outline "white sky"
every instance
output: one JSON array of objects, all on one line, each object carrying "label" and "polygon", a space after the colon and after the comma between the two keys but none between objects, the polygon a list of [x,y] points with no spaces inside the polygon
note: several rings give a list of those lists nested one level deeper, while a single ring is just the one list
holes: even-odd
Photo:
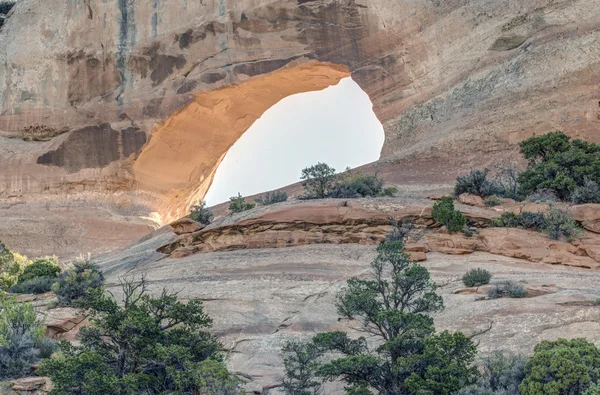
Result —
[{"label": "white sky", "polygon": [[372,110],[372,104],[366,93],[350,78],[344,78],[339,84],[321,91],[298,94],[287,97],[266,111],[230,149],[216,173],[214,181],[205,199],[210,206],[226,201],[239,192],[246,196],[276,189],[299,181],[301,169],[321,161],[342,172],[348,165],[352,168],[378,160],[384,141],[383,127]]}]

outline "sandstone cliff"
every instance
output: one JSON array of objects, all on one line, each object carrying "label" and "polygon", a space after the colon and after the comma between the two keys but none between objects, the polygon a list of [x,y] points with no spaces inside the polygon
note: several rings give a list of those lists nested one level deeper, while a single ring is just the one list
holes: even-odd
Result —
[{"label": "sandstone cliff", "polygon": [[0,31],[0,212],[0,237],[15,248],[30,252],[23,240],[35,238],[41,218],[49,228],[41,236],[58,244],[62,227],[79,228],[100,207],[114,226],[117,242],[92,230],[82,238],[77,231],[64,254],[107,247],[133,239],[154,223],[138,218],[151,215],[160,224],[182,216],[194,199],[202,198],[224,153],[261,113],[286,95],[325,88],[350,74],[369,95],[387,134],[381,163],[391,173],[398,173],[412,162],[415,173],[395,175],[396,183],[443,183],[471,164],[487,164],[514,150],[514,144],[527,135],[558,129],[597,142],[600,122],[599,61],[600,0],[465,1],[411,0],[242,0],[157,0],[104,2],[99,0],[20,0]]},{"label": "sandstone cliff", "polygon": [[[338,200],[291,202],[260,208],[218,220],[204,228],[187,220],[176,222],[173,230],[165,227],[130,247],[97,259],[107,278],[107,287],[118,297],[120,278],[146,276],[151,292],[160,292],[163,287],[179,292],[181,298],[202,300],[215,321],[214,331],[229,351],[227,361],[232,371],[240,373],[259,393],[277,394],[278,378],[283,374],[281,348],[286,341],[307,339],[319,332],[338,330],[359,334],[356,320],[338,318],[334,299],[349,277],[369,277],[369,262],[375,257],[375,245],[389,229],[389,217],[412,220],[416,231],[407,247],[412,257],[420,259],[438,285],[446,307],[444,311],[434,315],[437,330],[463,331],[478,343],[478,357],[484,357],[495,350],[528,355],[540,340],[583,337],[595,343],[599,342],[600,312],[594,302],[598,297],[600,234],[583,231],[580,239],[571,242],[550,240],[544,235],[522,229],[482,228],[503,210],[541,209],[545,207],[505,205],[493,208],[457,206],[478,229],[472,237],[444,232],[431,221],[431,201],[394,198],[349,200],[345,206]],[[465,289],[460,276],[477,266],[493,273],[492,286],[508,279],[519,283],[530,292],[526,299],[485,299],[487,286]],[[572,207],[573,216],[589,227],[598,220],[599,204]],[[340,394],[328,387],[327,393]]]}]

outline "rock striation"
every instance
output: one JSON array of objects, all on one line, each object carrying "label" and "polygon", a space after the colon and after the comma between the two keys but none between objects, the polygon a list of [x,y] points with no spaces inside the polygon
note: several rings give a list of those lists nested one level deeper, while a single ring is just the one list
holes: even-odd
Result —
[{"label": "rock striation", "polygon": [[[141,217],[154,218],[145,225],[166,223],[182,216],[193,201],[204,196],[218,163],[234,141],[270,106],[287,95],[324,88],[349,75],[367,92],[387,134],[380,164],[399,186],[408,183],[444,183],[472,165],[485,165],[509,156],[521,138],[555,129],[597,142],[600,114],[598,83],[600,56],[596,50],[600,36],[599,0],[472,1],[388,0],[286,0],[110,2],[100,1],[20,0],[0,30],[0,218],[0,237],[28,253],[24,240],[35,237],[38,220],[51,224],[59,234],[65,206],[79,213],[67,222],[70,228],[81,226],[85,210],[101,208],[110,211],[118,238],[126,242],[137,237],[128,222]],[[87,238],[74,238],[80,253],[119,243],[94,233]],[[21,220],[22,227],[16,236],[6,224]],[[16,207],[25,204],[31,208],[24,215]],[[402,172],[416,162],[413,172]],[[71,246],[63,254],[74,253]]]},{"label": "rock striation", "polygon": [[[178,292],[181,298],[201,300],[214,321],[214,332],[229,351],[228,363],[232,371],[240,373],[249,383],[246,388],[263,388],[264,394],[276,394],[282,370],[281,348],[286,341],[306,340],[318,332],[341,330],[361,335],[354,322],[338,318],[335,306],[336,295],[350,277],[366,277],[370,271],[369,263],[375,255],[375,246],[352,244],[322,244],[300,245],[285,248],[249,249],[200,253],[178,258],[157,252],[158,248],[176,239],[176,234],[162,228],[133,247],[103,257],[98,261],[105,272],[109,290],[119,298],[118,279],[124,276],[139,278],[144,273],[148,282],[150,292],[160,293],[163,288]],[[600,311],[592,302],[598,298],[597,286],[600,276],[597,270],[549,264],[477,251],[464,255],[451,255],[428,251],[424,266],[430,271],[444,299],[445,311],[434,316],[438,330],[463,331],[477,342],[480,358],[498,349],[511,353],[531,354],[535,344],[544,339],[585,337],[594,342],[598,342]],[[530,293],[529,298],[482,300],[483,290],[466,292],[460,279],[466,271],[480,267],[493,273],[492,284],[509,280],[522,283]],[[329,387],[327,393],[336,393]]]},{"label": "rock striation", "polygon": [[546,235],[534,231],[515,228],[500,228],[490,227],[492,220],[500,216],[503,211],[518,212],[548,210],[548,205],[540,204],[508,202],[501,206],[491,208],[457,205],[467,219],[467,223],[475,230],[473,235],[467,236],[461,233],[449,233],[431,217],[432,202],[425,199],[379,199],[329,200],[287,203],[256,209],[241,215],[223,218],[206,227],[185,218],[171,224],[171,228],[178,236],[156,250],[161,253],[169,254],[170,258],[180,258],[199,253],[252,249],[279,248],[317,244],[346,244],[379,245],[391,231],[393,223],[410,225],[408,251],[415,255],[413,259],[421,261],[426,259],[426,252],[436,252],[449,255],[467,255],[476,252],[483,252],[536,262],[594,269],[600,268],[600,234],[589,225],[589,221],[597,218],[599,205],[574,205],[570,209],[576,219],[585,229],[577,239],[568,242],[549,239]]}]

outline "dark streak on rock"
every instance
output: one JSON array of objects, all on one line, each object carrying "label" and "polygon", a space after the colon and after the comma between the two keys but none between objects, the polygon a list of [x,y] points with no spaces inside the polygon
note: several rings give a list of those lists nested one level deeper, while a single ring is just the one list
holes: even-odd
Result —
[{"label": "dark streak on rock", "polygon": [[170,76],[174,71],[175,69],[179,70],[184,67],[187,62],[183,55],[175,56],[160,54],[160,44],[157,42],[150,47],[146,48],[143,52],[142,56],[132,56],[129,63],[130,68],[137,72],[141,77],[142,79],[146,78],[150,71],[150,77],[153,82],[153,86],[157,86]]},{"label": "dark streak on rock", "polygon": [[240,64],[234,67],[234,74],[242,74],[250,76],[253,76],[270,73],[283,67],[299,57],[292,57],[294,58],[282,59],[268,60],[249,63]]},{"label": "dark streak on rock", "polygon": [[67,138],[56,150],[50,151],[38,157],[37,164],[60,167],[64,168],[70,173],[75,173],[86,168],[103,168],[115,161],[127,158],[132,154],[137,153],[146,142],[146,134],[135,126],[119,131],[112,129],[110,124],[106,123],[96,126],[90,126],[71,132]]},{"label": "dark streak on rock", "polygon": [[212,71],[206,72],[201,75],[200,80],[202,83],[209,84],[213,84],[226,78],[227,75],[226,72],[220,70],[218,71]]}]

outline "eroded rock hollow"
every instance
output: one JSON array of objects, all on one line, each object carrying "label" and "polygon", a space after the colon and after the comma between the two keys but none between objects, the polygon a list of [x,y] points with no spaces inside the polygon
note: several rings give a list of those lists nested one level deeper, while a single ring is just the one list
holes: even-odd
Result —
[{"label": "eroded rock hollow", "polygon": [[64,255],[107,249],[144,235],[152,227],[183,215],[194,200],[203,197],[218,164],[229,147],[266,109],[290,94],[326,88],[349,75],[368,93],[387,134],[380,164],[399,171],[416,162],[415,174],[398,177],[397,182],[445,182],[472,164],[489,164],[515,151],[515,144],[526,136],[555,129],[599,142],[600,112],[599,77],[600,0],[558,1],[483,1],[294,0],[114,1],[20,0],[0,30],[0,218],[0,238],[14,248],[33,255],[53,252]]}]

